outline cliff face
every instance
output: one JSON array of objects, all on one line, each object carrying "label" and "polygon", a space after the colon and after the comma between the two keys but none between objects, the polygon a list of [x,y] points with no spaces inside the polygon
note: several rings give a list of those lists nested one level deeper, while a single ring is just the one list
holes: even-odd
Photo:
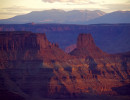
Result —
[{"label": "cliff face", "polygon": [[[44,33],[43,35],[37,34],[37,35],[30,32],[2,32],[0,35],[0,46],[1,46],[0,48],[1,56],[4,56],[0,58],[4,60],[23,60],[27,59],[29,60],[33,59],[37,59],[37,54],[38,50],[43,49],[49,47],[49,43],[50,44],[48,40],[46,38]],[[6,55],[3,55],[4,54]]]},{"label": "cliff face", "polygon": [[130,76],[130,65],[129,61],[130,61],[129,57],[130,57],[128,53],[123,55],[121,54],[113,55],[109,55],[105,53],[95,45],[93,38],[90,34],[80,34],[77,40],[77,48],[73,51],[72,51],[71,55],[65,53],[59,48],[57,44],[53,44],[49,42],[44,34],[36,34],[29,32],[1,32],[0,35],[0,91],[7,91],[14,92],[21,95],[22,97],[29,98],[43,99],[45,97],[49,97],[53,96],[56,97],[75,96],[79,96],[87,94],[111,94],[111,95],[119,93],[118,87],[121,87],[130,83],[129,74]]},{"label": "cliff face", "polygon": [[107,52],[110,53],[114,53],[125,52],[130,50],[130,38],[129,40],[130,34],[129,35],[130,29],[130,24],[112,24],[88,25],[76,25],[58,24],[33,24],[29,23],[31,24],[0,24],[0,31],[29,31],[37,33],[47,33],[48,40],[53,42],[58,43],[61,48],[64,49],[69,46],[76,43],[77,36],[82,32],[85,33],[91,33],[94,38],[95,42],[102,50]]},{"label": "cliff face", "polygon": [[95,48],[96,46],[92,37],[91,34],[81,34],[78,36],[77,43],[77,47],[78,49],[85,48]]},{"label": "cliff face", "polygon": [[58,60],[63,60],[68,57],[68,55],[64,53],[61,49],[59,49],[57,44],[51,44],[47,39],[45,35],[46,34],[36,34],[29,32],[1,32],[0,37],[0,59],[3,60],[42,60],[49,61],[57,59]]},{"label": "cliff face", "polygon": [[[46,34],[38,34],[40,33],[35,34],[31,32],[20,32],[16,31],[18,32],[0,32],[0,91],[5,91],[6,94],[4,95],[8,95],[8,92],[13,95],[14,92],[25,98],[42,97],[40,98],[49,96],[50,92],[49,91],[49,86],[51,78],[54,76],[53,70],[52,66],[53,68],[55,61],[62,62],[67,59],[71,57],[70,56],[62,51],[58,46],[57,44],[51,43],[48,41],[45,35]],[[3,96],[1,97],[0,95],[1,100],[3,98]]]}]

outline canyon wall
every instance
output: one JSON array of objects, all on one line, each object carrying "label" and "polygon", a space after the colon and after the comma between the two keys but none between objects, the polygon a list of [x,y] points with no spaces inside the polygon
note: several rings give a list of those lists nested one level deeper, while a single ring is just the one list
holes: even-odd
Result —
[{"label": "canyon wall", "polygon": [[[130,73],[130,57],[129,53],[112,55],[108,54],[104,52],[95,45],[93,38],[90,34],[79,34],[77,41],[77,48],[69,54],[66,53],[59,48],[57,44],[51,43],[46,38],[45,34],[37,34],[30,32],[21,32],[18,31],[14,32],[0,32],[0,91],[4,91],[8,92],[15,93],[25,98],[41,99],[45,97],[53,97],[58,98],[83,96],[89,94],[103,94],[120,95],[119,89],[117,88],[129,85],[130,81],[129,77]],[[127,92],[122,89],[123,93]]]}]

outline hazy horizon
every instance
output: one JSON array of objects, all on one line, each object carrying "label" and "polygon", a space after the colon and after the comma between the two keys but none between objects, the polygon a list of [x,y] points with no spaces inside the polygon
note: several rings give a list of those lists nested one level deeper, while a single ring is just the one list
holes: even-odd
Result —
[{"label": "hazy horizon", "polygon": [[108,0],[110,1],[104,0],[36,0],[18,0],[0,0],[1,1],[0,6],[0,19],[5,19],[10,18],[15,16],[29,13],[33,11],[41,11],[54,9],[58,9],[67,11],[76,10],[89,10],[91,11],[96,10],[100,10],[104,12],[108,13],[116,11],[129,11],[130,9],[130,0]]},{"label": "hazy horizon", "polygon": [[53,10],[59,10],[67,12],[72,11],[101,11],[107,14],[108,13],[110,13],[118,11],[130,11],[130,10],[119,10],[108,12],[100,10],[96,9],[98,10],[95,9],[95,10],[81,9],[72,9],[68,10],[62,9],[46,9],[44,10],[37,10],[31,11],[27,13],[24,13],[16,15],[6,18],[7,17],[3,18],[0,18],[0,20],[3,19],[13,18],[14,17],[27,14],[34,12],[39,12]]}]

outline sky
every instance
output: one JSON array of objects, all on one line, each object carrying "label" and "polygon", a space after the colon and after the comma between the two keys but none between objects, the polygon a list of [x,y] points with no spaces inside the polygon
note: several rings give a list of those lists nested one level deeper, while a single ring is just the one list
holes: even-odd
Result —
[{"label": "sky", "polygon": [[0,19],[4,19],[13,17],[17,15],[20,15],[28,13],[34,11],[40,11],[54,9],[61,9],[66,11],[73,10],[100,10],[106,12],[111,12],[120,10],[124,11],[129,10],[130,12],[130,0],[0,0]]}]

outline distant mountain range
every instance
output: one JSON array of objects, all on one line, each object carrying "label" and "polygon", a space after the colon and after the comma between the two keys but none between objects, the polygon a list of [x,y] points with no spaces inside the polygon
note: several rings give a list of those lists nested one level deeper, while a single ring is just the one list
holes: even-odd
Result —
[{"label": "distant mountain range", "polygon": [[30,13],[22,15],[19,15],[8,19],[4,19],[0,20],[0,24],[16,24],[33,23],[31,22],[38,23],[54,23],[71,24],[88,24],[111,23],[130,23],[130,11],[118,11],[110,13],[106,13],[99,10],[92,11],[86,10],[78,10],[66,11],[62,10],[52,9],[53,10],[38,11],[34,11]]},{"label": "distant mountain range", "polygon": [[88,24],[94,24],[103,23],[101,24],[106,23],[112,24],[117,23],[130,23],[130,11],[117,11],[115,12],[109,13],[97,18],[90,20],[87,22],[85,23]]}]

